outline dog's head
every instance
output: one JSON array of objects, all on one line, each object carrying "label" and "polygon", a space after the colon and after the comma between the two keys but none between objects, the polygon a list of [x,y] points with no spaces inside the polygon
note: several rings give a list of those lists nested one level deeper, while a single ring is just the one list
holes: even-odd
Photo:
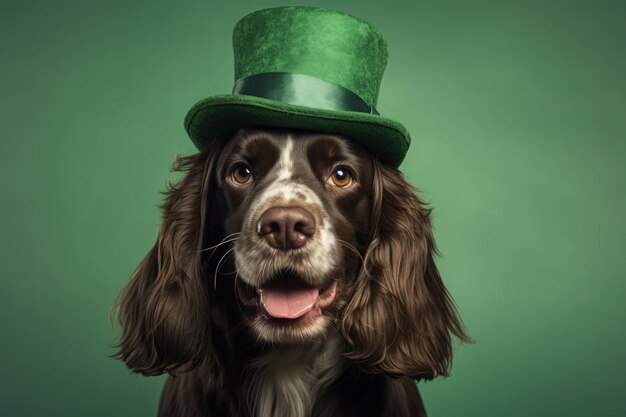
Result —
[{"label": "dog's head", "polygon": [[367,371],[429,379],[447,372],[451,355],[451,333],[466,340],[462,326],[433,260],[435,249],[430,223],[430,212],[395,168],[384,165],[357,143],[335,135],[279,129],[241,129],[233,138],[181,161],[177,169],[187,171],[186,176],[166,192],[163,220],[156,244],[136,270],[120,298],[119,317],[122,327],[119,357],[138,373],[154,374],[192,367],[210,355],[218,333],[234,344],[236,337],[247,337],[274,345],[318,343],[332,334],[341,334],[347,345],[345,356],[357,362]]},{"label": "dog's head", "polygon": [[240,132],[224,149],[217,163],[217,188],[224,193],[227,208],[224,224],[227,241],[231,241],[236,275],[237,294],[243,315],[259,339],[275,343],[301,343],[307,339],[323,337],[336,323],[358,271],[360,253],[364,253],[370,233],[372,196],[373,162],[368,153],[356,144],[336,136],[278,131],[246,131]]}]

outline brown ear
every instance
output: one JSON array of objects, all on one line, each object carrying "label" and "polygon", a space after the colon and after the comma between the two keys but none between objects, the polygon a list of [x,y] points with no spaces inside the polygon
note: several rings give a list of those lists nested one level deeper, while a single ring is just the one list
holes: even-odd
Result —
[{"label": "brown ear", "polygon": [[166,200],[160,207],[163,213],[161,225],[156,243],[133,273],[127,285],[120,294],[116,307],[118,319],[122,327],[118,352],[115,357],[124,361],[133,371],[148,375],[155,375],[170,371],[188,369],[198,364],[205,354],[210,335],[206,289],[201,276],[201,246],[207,207],[207,196],[214,157],[214,152],[204,151],[195,155],[181,158],[177,157],[172,170],[186,172],[185,177],[176,184],[170,184],[164,193]]},{"label": "brown ear", "polygon": [[417,379],[431,379],[438,375],[447,375],[452,355],[451,333],[465,341],[470,341],[464,330],[453,303],[439,275],[433,257],[436,252],[430,221],[430,210],[418,198],[415,191],[396,169],[382,165],[375,161],[375,171],[373,221],[373,237],[364,257],[364,265],[345,310],[342,325],[342,330],[350,348],[347,357],[353,359],[369,372],[381,372],[396,376],[407,376]]}]

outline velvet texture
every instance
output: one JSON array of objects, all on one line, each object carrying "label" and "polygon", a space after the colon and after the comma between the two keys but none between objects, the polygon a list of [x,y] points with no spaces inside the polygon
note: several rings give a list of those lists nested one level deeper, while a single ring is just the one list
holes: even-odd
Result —
[{"label": "velvet texture", "polygon": [[[367,22],[347,14],[323,8],[293,6],[260,10],[244,17],[235,26],[233,36],[235,67],[235,81],[257,74],[283,72],[309,75],[345,88],[357,95],[369,106],[375,107],[388,54],[387,43],[379,32]],[[375,114],[358,111],[345,111],[284,102],[280,100],[241,94],[229,94],[209,97],[195,104],[185,117],[185,128],[196,146],[201,150],[214,140],[232,133],[240,127],[257,125],[280,126],[340,134],[358,141],[368,148],[384,162],[397,167],[402,162],[410,143],[410,135],[404,126],[397,121]]]},{"label": "velvet texture", "polygon": [[233,43],[235,54],[235,80],[257,73],[274,72],[288,72],[308,74],[346,87],[362,97],[368,103],[376,105],[380,84],[387,61],[388,51],[387,44],[380,33],[370,24],[347,14],[321,8],[299,7],[286,7],[261,10],[246,16],[236,24],[233,35]]}]

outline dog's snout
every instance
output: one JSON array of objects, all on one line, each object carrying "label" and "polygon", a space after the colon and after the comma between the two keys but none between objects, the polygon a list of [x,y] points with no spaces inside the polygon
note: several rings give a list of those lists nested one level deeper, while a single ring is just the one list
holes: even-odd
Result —
[{"label": "dog's snout", "polygon": [[260,217],[257,226],[257,230],[260,236],[262,236],[271,247],[285,251],[299,248],[305,245],[310,237],[314,235],[316,224],[313,216],[307,209],[300,207],[273,207],[266,210]]}]

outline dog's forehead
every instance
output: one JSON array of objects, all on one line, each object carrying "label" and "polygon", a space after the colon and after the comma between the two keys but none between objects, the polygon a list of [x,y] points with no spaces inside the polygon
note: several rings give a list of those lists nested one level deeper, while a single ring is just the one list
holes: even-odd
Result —
[{"label": "dog's forehead", "polygon": [[254,165],[261,164],[266,165],[267,171],[279,171],[278,176],[308,168],[321,163],[325,164],[333,161],[355,159],[359,151],[349,139],[336,135],[320,133],[315,133],[281,130],[276,131],[270,130],[246,130],[235,135],[224,148],[225,159],[243,159]]}]

